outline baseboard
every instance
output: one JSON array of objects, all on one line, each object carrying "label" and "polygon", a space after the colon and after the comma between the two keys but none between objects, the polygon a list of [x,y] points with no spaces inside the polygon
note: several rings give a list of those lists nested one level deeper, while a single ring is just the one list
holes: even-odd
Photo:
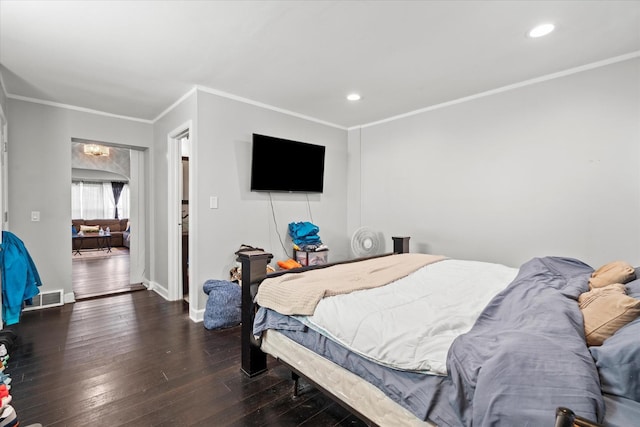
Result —
[{"label": "baseboard", "polygon": [[190,303],[190,312],[189,316],[191,320],[197,323],[199,322],[203,322],[205,310],[203,309],[192,309]]},{"label": "baseboard", "polygon": [[168,289],[162,286],[158,283],[154,281],[155,282],[148,282],[148,289],[155,292],[161,296],[166,300],[169,301],[169,294]]},{"label": "baseboard", "polygon": [[[147,282],[145,284],[149,290],[154,291],[166,300],[170,302],[168,289],[162,286],[156,282]],[[203,322],[205,309],[196,309],[192,308],[193,304],[189,304],[189,317],[192,321],[196,323]]]},{"label": "baseboard", "polygon": [[64,302],[65,304],[70,303],[74,303],[76,302],[75,298],[75,294],[72,292],[64,294]]}]

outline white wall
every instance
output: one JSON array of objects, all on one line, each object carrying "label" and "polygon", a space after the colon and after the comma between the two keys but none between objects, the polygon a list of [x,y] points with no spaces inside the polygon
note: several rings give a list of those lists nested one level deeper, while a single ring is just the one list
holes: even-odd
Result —
[{"label": "white wall", "polygon": [[[195,150],[190,162],[196,173],[199,224],[197,253],[201,272],[193,279],[200,285],[208,278],[226,279],[234,260],[233,252],[243,243],[252,244],[273,252],[276,260],[291,256],[280,248],[277,231],[290,251],[287,229],[288,222],[310,220],[305,195],[273,194],[278,228],[276,233],[267,194],[249,192],[251,133],[256,132],[327,145],[325,192],[321,195],[308,195],[314,222],[320,226],[320,236],[331,247],[331,260],[347,259],[346,212],[347,148],[345,131],[198,91],[188,97],[152,125],[143,123],[17,100],[9,99],[9,217],[12,231],[25,242],[37,266],[44,283],[42,290],[63,289],[69,300],[71,292],[70,224],[71,138],[78,138],[149,149],[147,205],[149,209],[147,252],[148,280],[167,287],[167,134],[189,120],[193,120]],[[220,209],[210,210],[208,201],[211,195],[219,196]],[[30,211],[41,211],[41,222],[30,222]],[[204,309],[205,299],[200,297],[197,309]]]},{"label": "white wall", "polygon": [[[9,99],[8,106],[9,140],[9,214],[10,230],[23,240],[37,267],[43,282],[42,290],[63,289],[68,300],[71,296],[71,241],[70,237],[71,211],[70,185],[71,181],[71,138],[88,139],[138,147],[149,147],[152,142],[152,126],[144,123],[82,112],[68,109]],[[41,222],[32,222],[30,218],[31,211],[41,211]]]},{"label": "white wall", "polygon": [[[249,192],[251,136],[254,132],[327,145],[325,193],[309,196],[313,221],[320,226],[320,236],[331,247],[330,258],[334,261],[349,258],[349,235],[358,225],[368,225],[384,232],[388,250],[392,234],[412,236],[412,250],[517,265],[534,256],[555,254],[579,257],[595,266],[617,258],[640,264],[640,174],[636,165],[640,159],[640,61],[635,59],[350,132],[199,91],[192,94],[153,125],[11,99],[7,103],[9,130],[9,211],[11,230],[24,240],[35,260],[47,289],[63,289],[67,295],[71,292],[70,219],[71,137],[151,149],[148,166],[150,219],[147,231],[149,279],[167,286],[167,133],[189,120],[194,120],[195,147],[191,165],[196,174],[197,262],[200,268],[193,279],[199,285],[209,278],[226,278],[239,244],[254,244],[274,253],[276,260],[289,257],[288,222],[311,220],[304,194],[273,194],[277,230],[273,220],[268,194]],[[209,209],[209,196],[218,196],[220,209]],[[41,211],[41,222],[30,222],[30,211]],[[197,309],[204,308],[204,298],[200,298]],[[278,234],[282,237],[286,249],[281,249]],[[293,165],[291,173],[303,173]]]},{"label": "white wall", "polygon": [[[168,237],[167,233],[168,221],[168,137],[169,133],[191,120],[195,129],[197,125],[197,117],[196,94],[193,93],[154,123],[154,147],[152,159],[152,177],[150,194],[152,195],[150,216],[151,242],[151,250],[154,254],[151,263],[151,280],[166,290],[168,286]],[[191,135],[192,140],[197,138],[197,131],[195,135]]]},{"label": "white wall", "polygon": [[[190,166],[197,173],[196,204],[198,224],[198,247],[199,273],[194,279],[201,285],[208,278],[227,279],[229,268],[236,264],[234,253],[242,243],[260,247],[274,254],[274,262],[291,257],[291,241],[287,235],[289,222],[311,221],[305,194],[271,193],[278,228],[274,225],[268,193],[250,192],[250,177],[252,134],[258,133],[317,144],[326,146],[324,193],[308,195],[314,223],[320,227],[319,235],[330,248],[330,261],[341,260],[348,258],[348,237],[346,233],[347,198],[347,131],[339,129],[203,92],[198,92],[198,131]],[[304,164],[291,165],[290,173],[304,176]],[[209,209],[209,196],[218,196],[219,209]],[[286,251],[281,247],[278,232],[282,238]]]},{"label": "white wall", "polygon": [[[152,281],[166,290],[168,286],[167,192],[168,148],[167,135],[189,120],[193,122],[192,149],[189,166],[195,176],[191,183],[193,196],[189,201],[192,214],[189,227],[194,251],[190,253],[190,278],[199,290],[207,279],[228,279],[230,268],[235,265],[234,253],[242,243],[258,246],[274,254],[274,262],[291,256],[291,241],[287,235],[288,222],[311,220],[305,194],[272,194],[278,228],[275,227],[268,194],[249,192],[252,136],[253,132],[326,145],[325,185],[324,194],[309,194],[309,204],[314,221],[320,228],[320,236],[330,247],[331,260],[347,259],[346,214],[347,147],[345,131],[198,90],[173,108],[154,124],[154,156],[152,216],[154,240],[152,244],[155,255],[152,265]],[[203,310],[207,297],[201,292],[196,297],[196,310]],[[209,209],[210,196],[218,197],[219,209]],[[292,165],[291,173],[303,174],[303,165]],[[280,245],[278,232],[282,238],[286,251]]]},{"label": "white wall", "polygon": [[494,261],[516,266],[535,256],[554,255],[577,257],[596,267],[611,260],[624,259],[638,266],[640,258],[640,60],[634,59],[385,123],[363,128],[361,138],[352,130],[349,140],[351,152],[361,151],[361,200],[350,200],[349,213],[361,206],[363,223],[389,234],[412,236],[412,251],[439,253],[454,257]]},{"label": "white wall", "polygon": [[[347,232],[350,237],[356,229],[362,225],[361,221],[362,217],[361,204],[361,129],[353,129],[348,131],[347,166],[348,175],[347,180],[348,203],[347,216]],[[391,236],[384,235],[386,239],[390,239]]]}]

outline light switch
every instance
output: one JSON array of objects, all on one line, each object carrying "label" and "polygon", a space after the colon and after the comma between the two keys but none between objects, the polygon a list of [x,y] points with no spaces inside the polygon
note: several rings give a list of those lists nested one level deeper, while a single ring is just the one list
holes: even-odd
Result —
[{"label": "light switch", "polygon": [[32,211],[31,214],[31,221],[40,221],[40,212],[38,211]]},{"label": "light switch", "polygon": [[218,209],[218,197],[216,196],[211,196],[210,199],[210,209]]}]

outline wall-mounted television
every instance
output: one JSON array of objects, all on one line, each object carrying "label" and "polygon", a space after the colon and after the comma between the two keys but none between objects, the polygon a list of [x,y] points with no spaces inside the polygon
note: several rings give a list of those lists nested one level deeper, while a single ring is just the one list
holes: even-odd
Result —
[{"label": "wall-mounted television", "polygon": [[253,133],[251,173],[251,191],[290,192],[300,192],[319,193],[323,192],[325,154],[325,146],[318,145],[275,137],[262,135]]}]

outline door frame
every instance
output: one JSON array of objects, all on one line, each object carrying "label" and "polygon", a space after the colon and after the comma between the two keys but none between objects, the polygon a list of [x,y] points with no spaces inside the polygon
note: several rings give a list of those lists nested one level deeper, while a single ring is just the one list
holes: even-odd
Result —
[{"label": "door frame", "polygon": [[188,241],[189,261],[189,317],[196,322],[199,300],[199,293],[196,286],[197,274],[197,262],[195,238],[197,234],[196,201],[194,196],[196,184],[193,160],[196,152],[196,137],[194,132],[193,121],[189,120],[168,133],[167,142],[168,161],[167,165],[168,185],[167,225],[168,247],[168,300],[179,300],[183,298],[182,285],[182,199],[181,195],[182,187],[182,179],[181,168],[182,160],[180,140],[177,138],[188,132],[190,143],[189,190],[189,237]]},{"label": "door frame", "polygon": [[129,255],[130,265],[129,278],[130,284],[145,282],[146,248],[145,242],[147,241],[146,234],[148,217],[147,216],[147,210],[145,201],[147,192],[145,176],[147,172],[145,166],[146,161],[149,151],[148,149],[140,149],[133,147],[128,147],[130,151],[130,158],[131,162],[130,167],[129,187],[130,195],[130,211],[129,220],[135,229],[130,236],[130,244]]},{"label": "door frame", "polygon": [[130,211],[128,219],[134,231],[130,236],[129,259],[129,284],[146,283],[148,288],[148,279],[144,278],[147,270],[146,258],[147,244],[146,232],[148,221],[146,202],[147,186],[146,172],[149,153],[148,148],[101,141],[93,139],[84,139],[72,137],[71,144],[78,143],[95,143],[103,146],[127,149],[130,154],[130,167],[128,181],[130,196]]}]

